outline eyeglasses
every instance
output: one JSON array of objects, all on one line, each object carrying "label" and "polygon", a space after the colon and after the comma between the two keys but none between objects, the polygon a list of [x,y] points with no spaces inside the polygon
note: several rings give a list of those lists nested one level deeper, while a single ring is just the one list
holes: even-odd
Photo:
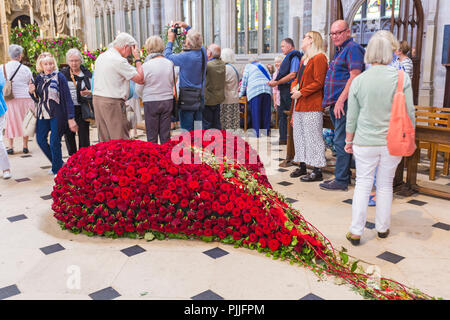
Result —
[{"label": "eyeglasses", "polygon": [[330,37],[339,36],[343,33],[347,31],[349,29],[348,28],[344,29],[344,30],[333,33],[330,33],[329,35]]}]

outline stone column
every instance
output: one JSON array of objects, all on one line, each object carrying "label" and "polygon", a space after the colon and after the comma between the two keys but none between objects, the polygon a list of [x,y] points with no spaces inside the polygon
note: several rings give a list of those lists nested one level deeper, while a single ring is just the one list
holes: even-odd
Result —
[{"label": "stone column", "polygon": [[426,36],[425,39],[422,74],[422,84],[419,91],[419,99],[418,103],[422,106],[433,106],[433,86],[434,68],[434,64],[436,41],[436,33],[437,13],[437,9],[439,4],[439,0],[428,0],[428,12],[426,15],[426,27],[425,32]]},{"label": "stone column", "polygon": [[161,35],[163,29],[162,28],[162,21],[163,19],[161,11],[161,0],[152,0],[151,3],[151,9],[153,20],[153,34],[156,35]]},{"label": "stone column", "polygon": [[7,61],[8,54],[9,40],[8,23],[6,17],[6,12],[5,3],[4,1],[0,1],[0,15],[1,29],[1,33],[3,40],[3,52],[2,54],[3,56],[1,60],[2,63]]}]

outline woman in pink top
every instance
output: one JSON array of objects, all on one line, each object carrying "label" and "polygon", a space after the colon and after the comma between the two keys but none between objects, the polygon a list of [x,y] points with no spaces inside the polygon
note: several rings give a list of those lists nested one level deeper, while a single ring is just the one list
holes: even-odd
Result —
[{"label": "woman in pink top", "polygon": [[[277,110],[277,108],[280,104],[280,92],[277,86],[276,86],[274,87],[273,88],[273,102],[275,110]],[[277,76],[282,62],[284,58],[283,56],[277,56],[274,61],[276,71],[275,72],[273,75],[272,79],[276,79]]]}]

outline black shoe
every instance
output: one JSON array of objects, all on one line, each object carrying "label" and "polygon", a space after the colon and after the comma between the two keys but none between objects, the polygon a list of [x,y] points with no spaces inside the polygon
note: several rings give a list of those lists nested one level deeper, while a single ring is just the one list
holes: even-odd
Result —
[{"label": "black shoe", "polygon": [[334,191],[348,191],[348,187],[340,184],[334,180],[328,183],[324,183],[320,184],[320,188],[323,190]]},{"label": "black shoe", "polygon": [[13,149],[11,148],[9,149],[7,149],[7,154],[9,155],[13,155],[14,153]]},{"label": "black shoe", "polygon": [[312,172],[300,178],[301,181],[306,182],[323,181],[323,178],[322,173],[320,173]]},{"label": "black shoe", "polygon": [[287,145],[287,141],[285,140],[280,140],[279,143],[279,145]]},{"label": "black shoe", "polygon": [[346,239],[350,241],[352,245],[357,246],[360,244],[360,236],[359,238],[355,238],[350,232],[348,234],[347,232]]},{"label": "black shoe", "polygon": [[378,237],[382,239],[383,239],[387,238],[390,232],[389,228],[386,232],[382,233],[378,232]]},{"label": "black shoe", "polygon": [[28,154],[29,153],[29,149],[27,148],[23,148],[23,152],[24,154]]},{"label": "black shoe", "polygon": [[297,178],[307,174],[307,172],[306,168],[297,168],[295,171],[290,174],[290,177],[293,178]]}]

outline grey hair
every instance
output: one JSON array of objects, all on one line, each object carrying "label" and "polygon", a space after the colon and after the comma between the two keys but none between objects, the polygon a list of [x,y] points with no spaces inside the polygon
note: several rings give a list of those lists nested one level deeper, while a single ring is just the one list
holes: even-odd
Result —
[{"label": "grey hair", "polygon": [[392,46],[392,51],[396,51],[400,48],[400,44],[399,42],[391,32],[386,30],[381,30],[377,32],[374,34],[385,38],[390,41],[390,42]]},{"label": "grey hair", "polygon": [[80,60],[82,65],[83,63],[84,65],[84,60],[82,55],[80,51],[76,48],[71,48],[73,49],[68,50],[66,54],[66,62],[68,62],[68,61],[71,56],[77,56]]},{"label": "grey hair", "polygon": [[251,63],[255,62],[259,62],[261,60],[257,57],[259,56],[250,56],[248,62]]},{"label": "grey hair", "polygon": [[187,34],[186,37],[186,42],[189,48],[193,50],[196,50],[201,49],[203,41],[203,38],[201,34],[193,29],[190,29]]},{"label": "grey hair", "polygon": [[9,55],[11,59],[16,60],[22,55],[24,49],[22,46],[15,44],[11,44],[8,49]]},{"label": "grey hair", "polygon": [[221,57],[222,61],[225,63],[231,64],[236,62],[235,55],[234,51],[230,48],[226,48],[222,50]]},{"label": "grey hair", "polygon": [[392,61],[393,57],[392,45],[390,41],[386,38],[381,35],[374,34],[370,40],[366,49],[364,60],[365,64],[372,64],[376,63],[385,65],[389,65]]},{"label": "grey hair", "polygon": [[135,45],[138,45],[137,41],[129,34],[124,32],[122,32],[116,37],[112,44],[112,46],[116,47],[121,48],[125,47],[127,45],[131,47]]},{"label": "grey hair", "polygon": [[210,44],[208,48],[211,52],[213,58],[220,58],[221,54],[221,49],[219,45],[212,43],[214,44]]}]

